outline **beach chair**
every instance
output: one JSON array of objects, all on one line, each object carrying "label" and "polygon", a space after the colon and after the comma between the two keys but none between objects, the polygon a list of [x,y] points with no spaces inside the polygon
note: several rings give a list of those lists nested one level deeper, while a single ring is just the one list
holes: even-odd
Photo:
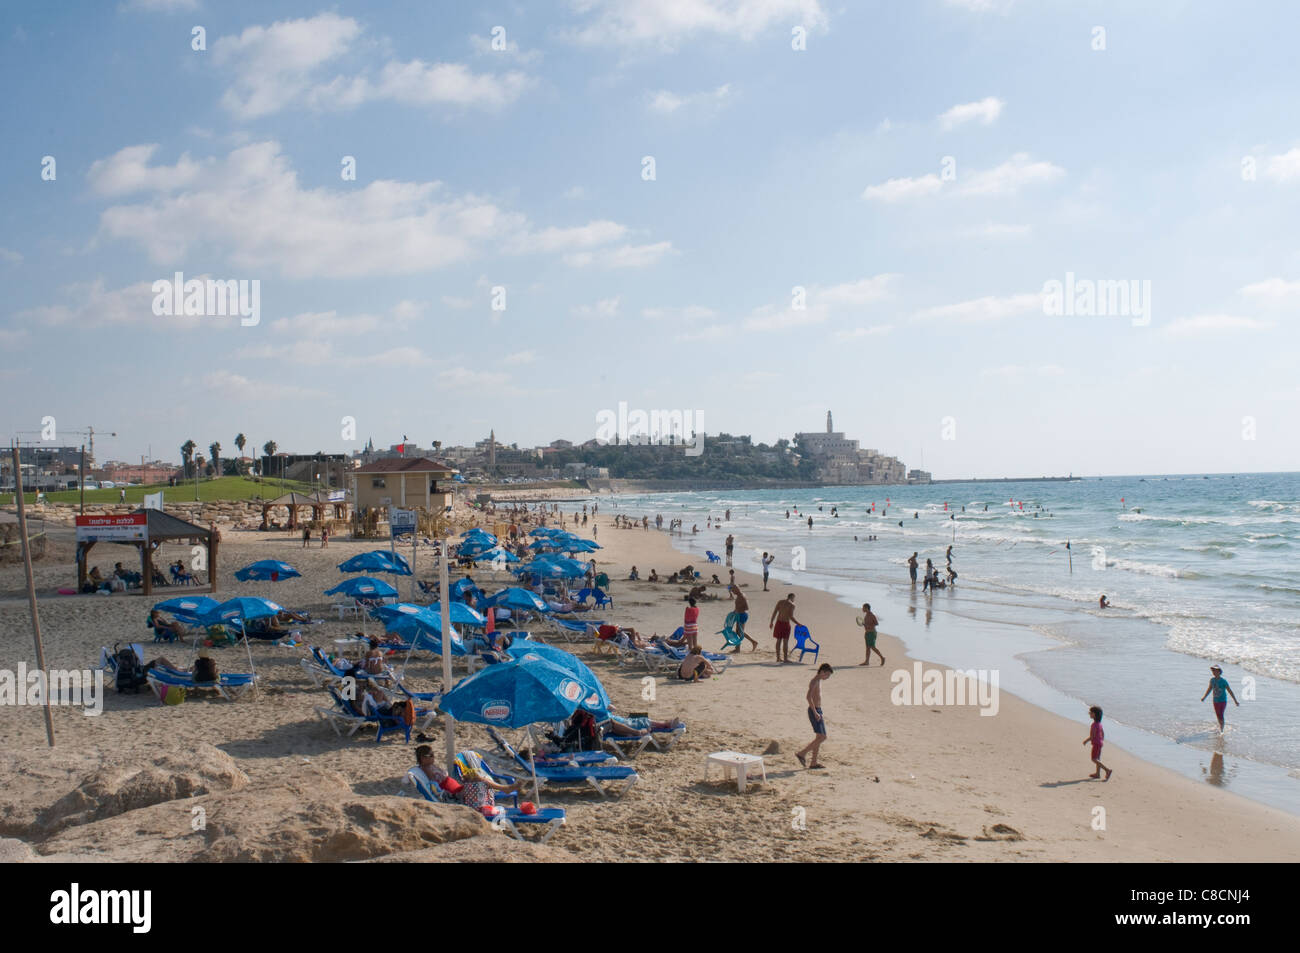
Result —
[{"label": "beach chair", "polygon": [[[514,798],[515,806],[505,808],[497,806],[497,813],[489,819],[494,827],[507,833],[519,840],[524,840],[520,828],[541,825],[541,836],[537,842],[545,844],[558,829],[567,823],[565,808],[538,808],[535,813],[527,814],[519,807],[517,794],[507,795],[498,794],[499,797]],[[422,771],[413,768],[408,774],[408,778],[425,799],[430,799],[430,786]],[[494,780],[504,783],[514,783],[513,777],[496,773],[486,763],[480,762],[482,767]],[[461,781],[461,757],[458,755],[451,774]],[[444,796],[443,801],[452,800]]]},{"label": "beach chair", "polygon": [[[604,764],[617,760],[616,755],[603,751],[579,751],[577,752],[557,752],[545,754],[534,753],[534,761],[540,765],[583,765]],[[487,726],[486,730],[493,743],[500,758],[511,758],[514,749],[495,727]]]},{"label": "beach chair", "polygon": [[613,606],[613,602],[612,598],[599,588],[595,588],[592,593],[594,600],[594,604],[595,608],[602,608],[606,606]]},{"label": "beach chair", "polygon": [[[632,736],[617,735],[607,731],[602,734],[602,740],[605,745],[618,753],[620,757],[630,760],[651,746],[658,752],[669,752],[685,733],[686,727],[684,723],[669,731],[650,730],[646,735]],[[626,719],[611,715],[610,721],[618,721],[631,727],[638,727]]]},{"label": "beach chair", "polygon": [[794,651],[798,651],[801,655],[799,660],[802,664],[804,655],[810,652],[814,655],[814,664],[816,664],[820,648],[819,644],[811,639],[809,629],[801,624],[796,626],[793,633],[795,641]]},{"label": "beach chair", "polygon": [[731,612],[727,616],[724,622],[724,629],[716,633],[724,636],[724,649],[729,646],[738,647],[744,643],[744,637],[735,627],[737,613]]},{"label": "beach chair", "polygon": [[334,704],[332,708],[315,707],[314,711],[334,729],[337,735],[343,736],[343,728],[347,728],[346,736],[351,738],[362,726],[373,725],[376,729],[376,743],[380,742],[385,733],[396,730],[403,732],[409,745],[411,727],[404,724],[399,718],[389,715],[363,715],[351,701],[343,697],[336,688],[330,687],[328,691]]},{"label": "beach chair", "polygon": [[593,625],[598,628],[604,622],[595,620],[585,621],[579,621],[560,618],[554,615],[547,615],[544,620],[559,634],[568,642],[574,643],[589,640],[588,625]]},{"label": "beach chair", "polygon": [[196,585],[195,577],[191,574],[177,570],[175,565],[169,566],[170,574],[173,584],[180,585]]},{"label": "beach chair", "polygon": [[[707,652],[702,652],[703,657],[712,664],[718,675],[722,674],[733,659],[733,655]],[[663,651],[677,662],[676,667],[680,667],[680,663],[686,659],[688,653],[686,649],[665,646]]]},{"label": "beach chair", "polygon": [[634,768],[624,765],[551,765],[544,762],[535,762],[532,766],[513,746],[501,739],[505,755],[514,762],[514,767],[522,768],[529,776],[553,786],[595,790],[603,798],[609,798],[607,787],[613,789],[616,797],[622,798],[640,778]]},{"label": "beach chair", "polygon": [[680,665],[680,661],[668,653],[662,645],[644,649],[638,648],[625,638],[618,643],[620,664],[644,667],[648,674],[669,674]]},{"label": "beach chair", "polygon": [[723,559],[710,550],[706,550],[706,556],[709,563],[721,563]]},{"label": "beach chair", "polygon": [[163,666],[156,665],[145,673],[151,688],[156,692],[174,686],[183,688],[188,692],[200,690],[213,690],[226,700],[234,701],[255,687],[256,675],[248,673],[219,674],[218,680],[210,682],[197,682],[192,673],[183,672]]},{"label": "beach chair", "polygon": [[[320,648],[312,646],[310,650],[311,654],[309,658],[300,660],[300,666],[312,680],[317,688],[346,678],[348,673],[333,663]],[[358,671],[355,676],[358,682],[369,680],[372,676],[363,671]],[[375,676],[380,679],[386,676]]]}]

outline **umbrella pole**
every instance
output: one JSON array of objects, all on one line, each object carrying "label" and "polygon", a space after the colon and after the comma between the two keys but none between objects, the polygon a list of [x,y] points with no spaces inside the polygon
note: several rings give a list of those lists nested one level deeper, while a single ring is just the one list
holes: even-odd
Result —
[{"label": "umbrella pole", "polygon": [[[250,672],[255,676],[255,670],[251,654],[251,647],[248,640],[247,626],[241,621],[241,630],[243,634],[243,639],[249,664]],[[255,677],[251,687],[255,694],[256,688]]]},{"label": "umbrella pole", "polygon": [[530,769],[532,773],[532,777],[534,790],[534,797],[536,805],[540,807],[541,803],[540,798],[540,790],[536,771],[535,758],[536,740],[531,723],[528,728],[530,744],[529,751]]},{"label": "umbrella pole", "polygon": [[[448,566],[447,556],[451,540],[444,538],[441,549],[442,557],[439,561],[439,586],[442,632],[442,665],[443,681],[442,690],[445,695],[452,687],[451,651],[448,642],[451,636]],[[445,752],[448,772],[450,771],[455,755],[455,722],[451,715],[444,713],[445,725]]]}]

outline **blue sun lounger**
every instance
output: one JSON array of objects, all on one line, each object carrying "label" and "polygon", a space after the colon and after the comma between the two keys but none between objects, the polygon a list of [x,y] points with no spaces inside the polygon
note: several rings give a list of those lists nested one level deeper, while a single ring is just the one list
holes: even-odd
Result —
[{"label": "blue sun lounger", "polygon": [[[346,699],[335,688],[331,687],[328,690],[334,704],[333,708],[316,707],[315,711],[319,717],[328,722],[337,735],[351,737],[362,727],[372,724],[376,729],[376,743],[380,742],[385,733],[396,730],[404,733],[406,741],[409,745],[411,728],[400,719],[391,715],[363,715],[352,702]],[[422,718],[422,713],[417,710],[416,719]]]},{"label": "blue sun lounger", "polygon": [[610,797],[605,786],[615,788],[617,798],[624,796],[639,779],[639,775],[634,768],[624,765],[551,765],[541,762],[532,765],[507,743],[504,748],[508,756],[531,777],[535,773],[536,779],[558,787],[592,788],[604,798]]},{"label": "blue sun lounger", "polygon": [[[537,764],[558,765],[573,765],[582,766],[607,763],[618,760],[613,754],[601,751],[582,751],[580,752],[562,752],[535,756]],[[513,759],[515,750],[495,727],[489,726],[485,729],[503,758]]]},{"label": "blue sun lounger", "polygon": [[205,682],[197,682],[192,673],[183,672],[163,666],[156,665],[145,673],[152,688],[178,686],[188,691],[201,690],[214,690],[224,698],[233,701],[254,687],[256,675],[252,674],[236,673],[219,675],[217,681]]},{"label": "blue sun lounger", "polygon": [[[507,808],[490,820],[494,827],[507,833],[519,840],[524,840],[521,827],[542,825],[539,843],[546,844],[557,830],[567,823],[566,812],[564,808],[538,808],[535,814],[526,814],[518,806],[518,795],[508,795],[516,800],[516,806]],[[424,799],[438,803],[459,803],[440,789],[434,789],[422,771],[416,767],[407,771],[406,778]],[[513,778],[490,772],[495,780],[511,783]],[[459,775],[459,771],[453,767],[453,774]]]}]

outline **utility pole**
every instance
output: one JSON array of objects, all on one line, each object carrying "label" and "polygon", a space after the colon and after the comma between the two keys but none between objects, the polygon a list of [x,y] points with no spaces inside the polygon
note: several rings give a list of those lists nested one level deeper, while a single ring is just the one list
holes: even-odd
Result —
[{"label": "utility pole", "polygon": [[[37,664],[38,668],[43,675],[48,676],[46,668],[41,635],[26,515],[20,468],[20,455],[16,442],[11,449],[13,465],[15,470],[15,494],[25,571],[28,600],[31,614]],[[44,694],[44,716],[48,746],[52,748],[55,744],[49,694],[48,689]]]}]

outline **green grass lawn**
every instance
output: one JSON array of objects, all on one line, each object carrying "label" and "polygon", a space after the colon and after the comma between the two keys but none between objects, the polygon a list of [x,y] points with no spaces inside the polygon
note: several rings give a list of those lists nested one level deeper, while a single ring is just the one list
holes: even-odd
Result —
[{"label": "green grass lawn", "polygon": [[[262,499],[273,499],[291,491],[314,493],[318,485],[290,480],[269,479],[261,482],[248,477],[221,477],[212,479],[202,478],[198,484],[198,499],[202,501]],[[170,487],[165,483],[149,486],[126,487],[127,503],[142,504],[145,495],[164,490],[164,502],[178,503],[195,501],[195,484],[193,480]],[[85,503],[114,504],[119,502],[120,488],[103,490],[86,490]],[[81,500],[80,490],[46,493],[46,501],[57,503],[77,503]],[[34,502],[34,496],[29,493],[24,496],[28,502]],[[14,495],[5,494],[11,502]]]}]

